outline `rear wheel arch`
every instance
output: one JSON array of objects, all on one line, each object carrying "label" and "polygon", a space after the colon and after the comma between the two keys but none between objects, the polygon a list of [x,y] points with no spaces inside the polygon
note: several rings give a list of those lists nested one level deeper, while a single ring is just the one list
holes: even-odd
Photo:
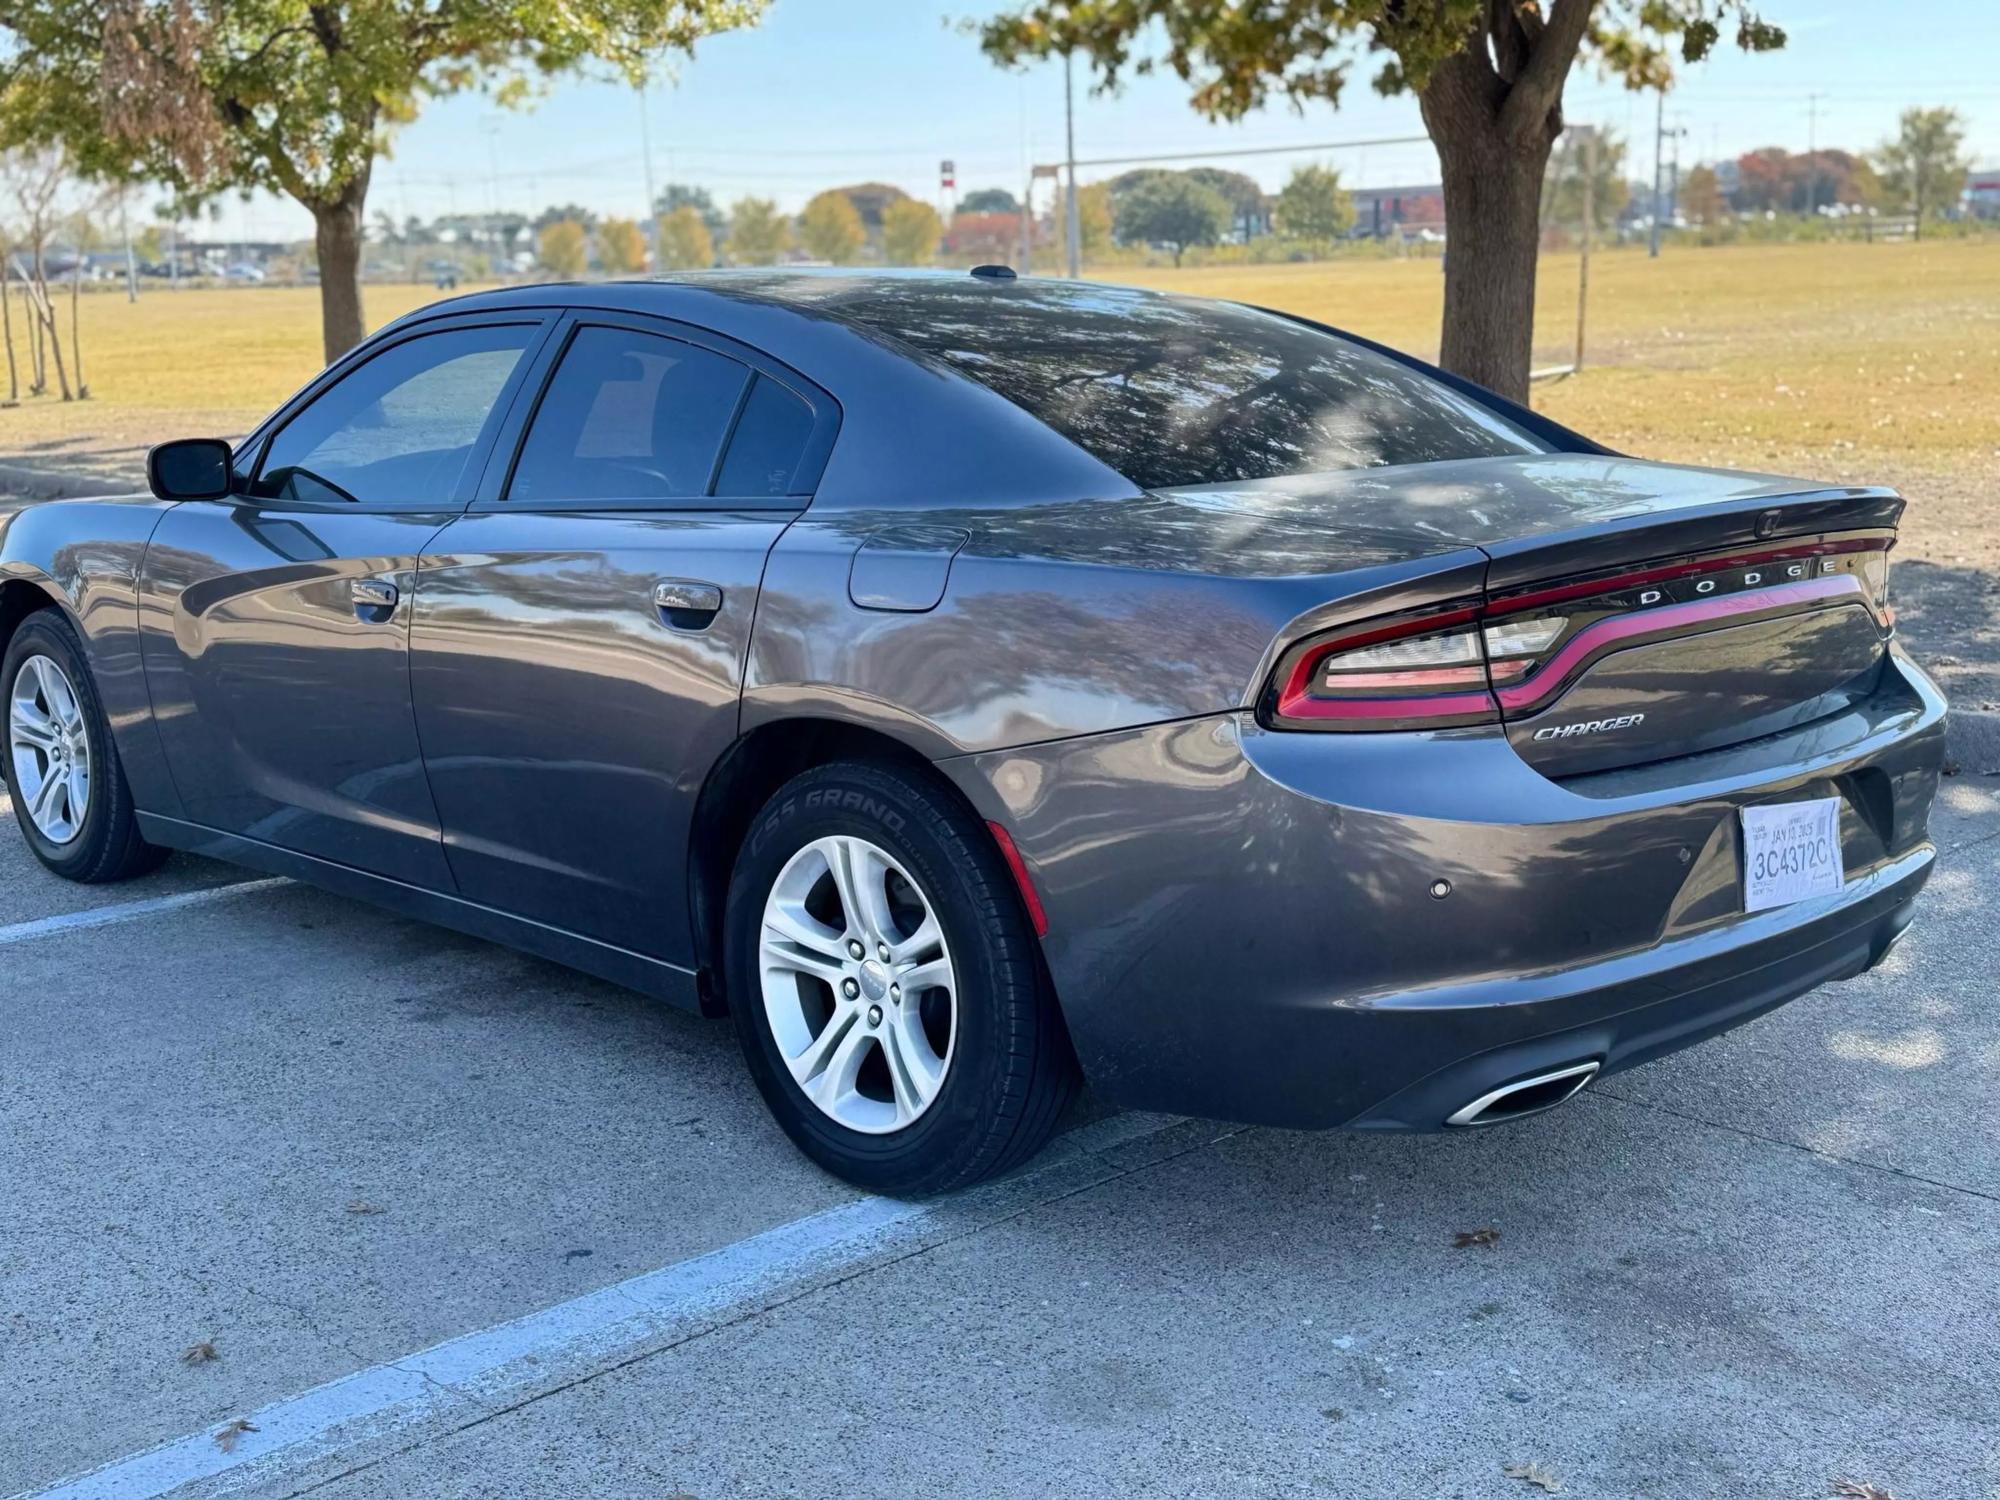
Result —
[{"label": "rear wheel arch", "polygon": [[830,718],[804,717],[767,722],[738,738],[713,766],[699,794],[689,836],[689,896],[702,1010],[709,1015],[721,1014],[728,1008],[723,977],[727,894],[739,851],[756,816],[779,788],[806,770],[841,761],[892,765],[919,775],[961,807],[983,827],[987,819],[950,779],[938,773],[921,752],[882,730]]}]

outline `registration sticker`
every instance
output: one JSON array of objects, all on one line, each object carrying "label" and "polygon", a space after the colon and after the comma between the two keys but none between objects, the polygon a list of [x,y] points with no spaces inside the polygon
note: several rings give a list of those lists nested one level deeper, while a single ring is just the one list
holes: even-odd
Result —
[{"label": "registration sticker", "polygon": [[1844,877],[1839,830],[1840,798],[1836,797],[1740,808],[1744,848],[1744,910],[1753,912],[1840,890]]}]

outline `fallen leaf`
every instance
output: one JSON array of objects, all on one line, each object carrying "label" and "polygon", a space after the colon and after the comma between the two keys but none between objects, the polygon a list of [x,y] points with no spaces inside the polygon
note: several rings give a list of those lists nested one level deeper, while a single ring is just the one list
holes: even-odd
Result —
[{"label": "fallen leaf", "polygon": [[1507,1477],[1517,1479],[1551,1493],[1559,1492],[1561,1486],[1558,1478],[1535,1462],[1504,1464],[1501,1472]]},{"label": "fallen leaf", "polygon": [[384,1208],[360,1199],[355,1199],[348,1203],[346,1210],[349,1214],[360,1215],[375,1215],[387,1212]]},{"label": "fallen leaf", "polygon": [[258,1428],[247,1420],[239,1418],[233,1420],[218,1431],[213,1437],[218,1448],[225,1453],[233,1452],[243,1434],[258,1432]]},{"label": "fallen leaf", "polygon": [[1858,1482],[1843,1477],[1832,1482],[1831,1494],[1846,1500],[1895,1500],[1890,1491],[1868,1482]]},{"label": "fallen leaf", "polygon": [[1453,1248],[1483,1247],[1490,1248],[1497,1244],[1501,1234],[1497,1228],[1489,1226],[1471,1231],[1458,1231],[1453,1236]]},{"label": "fallen leaf", "polygon": [[202,1341],[189,1346],[181,1355],[182,1361],[190,1366],[218,1360],[219,1356],[213,1341]]}]

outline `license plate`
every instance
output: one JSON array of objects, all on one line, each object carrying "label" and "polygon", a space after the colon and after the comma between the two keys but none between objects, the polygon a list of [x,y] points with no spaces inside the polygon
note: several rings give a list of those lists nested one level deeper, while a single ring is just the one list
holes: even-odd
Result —
[{"label": "license plate", "polygon": [[1753,912],[1839,891],[1844,879],[1839,831],[1840,799],[1836,797],[1797,802],[1762,805],[1740,808],[1744,850],[1744,910]]}]

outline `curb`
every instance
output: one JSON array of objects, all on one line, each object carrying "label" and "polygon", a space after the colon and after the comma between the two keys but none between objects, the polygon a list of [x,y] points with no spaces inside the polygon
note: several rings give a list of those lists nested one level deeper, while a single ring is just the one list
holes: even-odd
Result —
[{"label": "curb", "polygon": [[143,474],[76,474],[0,462],[0,496],[37,500],[123,494],[145,489],[146,483]]}]

